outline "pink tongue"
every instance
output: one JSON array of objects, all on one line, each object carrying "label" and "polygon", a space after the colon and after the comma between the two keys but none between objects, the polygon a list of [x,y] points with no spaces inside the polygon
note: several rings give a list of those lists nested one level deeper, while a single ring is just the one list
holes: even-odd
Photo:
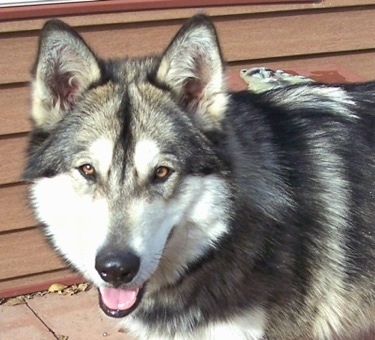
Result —
[{"label": "pink tongue", "polygon": [[100,290],[103,303],[110,309],[115,310],[125,310],[131,308],[135,303],[137,299],[137,295],[139,290],[138,288],[130,289],[121,289],[101,287]]}]

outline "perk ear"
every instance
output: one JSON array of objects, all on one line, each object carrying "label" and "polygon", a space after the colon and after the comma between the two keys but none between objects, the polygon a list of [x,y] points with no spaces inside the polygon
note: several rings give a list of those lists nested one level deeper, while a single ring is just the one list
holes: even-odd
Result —
[{"label": "perk ear", "polygon": [[220,128],[220,123],[225,113],[228,100],[223,64],[219,45],[215,29],[209,18],[204,15],[197,15],[184,25],[176,35],[164,53],[157,71],[156,76],[157,81],[163,84],[172,91],[178,101],[200,126],[204,130],[208,130]]},{"label": "perk ear", "polygon": [[32,118],[36,127],[48,130],[52,128],[67,113],[72,109],[78,98],[91,84],[99,81],[101,76],[100,68],[96,57],[84,41],[71,27],[59,20],[50,20],[44,26],[40,35],[37,58],[33,68],[32,95]]}]

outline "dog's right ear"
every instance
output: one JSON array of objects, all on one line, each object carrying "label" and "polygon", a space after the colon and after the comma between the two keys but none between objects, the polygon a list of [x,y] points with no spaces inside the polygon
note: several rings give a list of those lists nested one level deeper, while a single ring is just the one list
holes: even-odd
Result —
[{"label": "dog's right ear", "polygon": [[39,39],[39,44],[37,57],[32,71],[33,77],[32,85],[33,89],[32,98],[32,118],[35,126],[44,130],[50,130],[66,114],[72,109],[78,98],[91,84],[99,81],[101,76],[99,64],[97,59],[94,54],[83,40],[71,27],[59,20],[50,20],[44,26]]},{"label": "dog's right ear", "polygon": [[210,19],[204,15],[196,15],[182,27],[173,39],[162,56],[156,75],[157,82],[164,84],[166,88],[170,89],[179,103],[198,125],[202,129],[207,131],[221,127],[221,122],[224,117],[228,103],[228,96],[223,63],[216,31]]}]

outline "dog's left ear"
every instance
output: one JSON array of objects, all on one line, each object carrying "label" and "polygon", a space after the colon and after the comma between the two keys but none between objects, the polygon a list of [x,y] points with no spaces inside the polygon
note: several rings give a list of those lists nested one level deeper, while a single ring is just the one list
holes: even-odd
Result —
[{"label": "dog's left ear", "polygon": [[32,119],[35,126],[47,130],[51,129],[73,108],[81,94],[101,78],[101,72],[98,60],[89,47],[77,32],[68,25],[61,21],[57,20],[50,20],[44,26],[39,39],[39,44],[37,56],[32,72],[33,78],[32,85],[33,89],[32,96]]},{"label": "dog's left ear", "polygon": [[163,84],[172,91],[178,101],[200,126],[204,130],[211,130],[216,128],[220,128],[220,123],[224,115],[228,99],[221,53],[215,29],[212,23],[208,17],[204,15],[197,15],[181,28],[163,54],[156,76],[157,81]]}]

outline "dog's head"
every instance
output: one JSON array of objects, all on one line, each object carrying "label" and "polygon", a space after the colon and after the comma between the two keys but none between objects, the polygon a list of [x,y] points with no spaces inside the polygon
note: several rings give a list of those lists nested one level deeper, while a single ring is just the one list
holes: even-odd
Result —
[{"label": "dog's head", "polygon": [[117,317],[126,315],[136,307],[143,295],[178,279],[187,267],[205,253],[227,230],[228,188],[224,179],[228,170],[227,162],[220,156],[220,138],[222,121],[228,102],[220,50],[212,23],[200,14],[184,25],[161,56],[107,61],[100,60],[77,33],[63,22],[55,20],[47,22],[41,33],[37,57],[33,71],[32,91],[32,119],[34,126],[30,140],[25,178],[31,182],[31,200],[37,217],[45,226],[45,230],[55,248],[80,272],[100,288],[102,309],[108,314]]}]

